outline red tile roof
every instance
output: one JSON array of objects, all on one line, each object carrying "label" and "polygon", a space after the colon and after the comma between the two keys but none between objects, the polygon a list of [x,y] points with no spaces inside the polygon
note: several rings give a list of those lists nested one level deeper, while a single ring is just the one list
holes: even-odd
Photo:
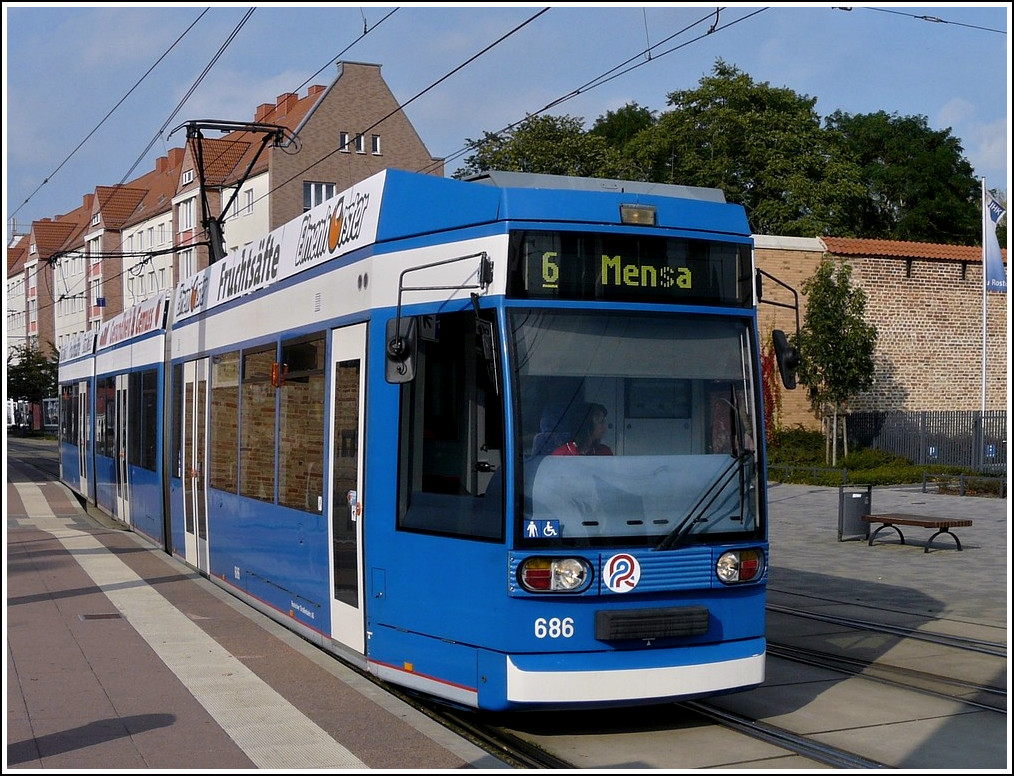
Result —
[{"label": "red tile roof", "polygon": [[[202,142],[202,156],[204,164],[204,174],[207,185],[213,187],[223,186],[235,181],[246,167],[238,169],[239,163],[247,157],[254,143],[250,138],[259,138],[258,134],[247,132],[232,132],[222,138],[204,138]],[[261,144],[258,140],[255,147],[260,148]],[[196,151],[192,151],[193,156],[196,160]]]},{"label": "red tile roof", "polygon": [[[844,257],[935,259],[966,262],[982,261],[982,248],[977,246],[960,246],[918,242],[855,238],[821,237],[821,241],[824,245],[827,252]],[[1006,249],[1001,249],[1004,260],[1006,263]]]},{"label": "red tile roof", "polygon": [[15,245],[7,247],[7,273],[8,277],[24,270],[24,264],[28,254],[28,245],[29,241],[27,237],[23,237]]},{"label": "red tile roof", "polygon": [[121,228],[126,221],[130,218],[144,198],[146,193],[146,189],[123,186],[110,187],[106,186],[97,186],[95,190],[98,200],[96,207],[101,214],[103,224],[105,228],[115,230]]},{"label": "red tile roof", "polygon": [[73,237],[80,232],[81,224],[71,220],[56,221],[46,219],[33,222],[30,238],[36,247],[36,255],[40,261],[45,261],[64,248]]}]

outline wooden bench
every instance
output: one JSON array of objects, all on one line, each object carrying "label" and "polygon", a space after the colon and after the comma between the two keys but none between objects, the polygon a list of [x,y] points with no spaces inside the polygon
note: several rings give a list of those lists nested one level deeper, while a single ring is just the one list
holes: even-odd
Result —
[{"label": "wooden bench", "polygon": [[882,514],[880,515],[866,515],[861,518],[864,522],[871,524],[878,524],[879,526],[869,537],[868,545],[872,546],[877,535],[886,528],[893,528],[899,535],[901,544],[905,544],[905,539],[898,525],[908,525],[936,529],[936,531],[927,542],[924,552],[928,552],[933,539],[942,534],[947,534],[953,538],[958,551],[963,550],[958,537],[949,530],[955,527],[971,526],[974,522],[970,519],[948,519],[927,517],[905,514]]}]

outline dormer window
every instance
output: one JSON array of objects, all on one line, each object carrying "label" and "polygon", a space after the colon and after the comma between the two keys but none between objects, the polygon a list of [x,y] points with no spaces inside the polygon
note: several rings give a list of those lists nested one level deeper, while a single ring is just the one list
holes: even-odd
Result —
[{"label": "dormer window", "polygon": [[92,217],[91,221],[91,225],[94,226],[98,226],[100,223],[100,215],[99,213],[95,213]]},{"label": "dormer window", "polygon": [[191,168],[190,170],[183,171],[181,181],[182,185],[186,185],[192,183],[194,179],[194,172]]}]

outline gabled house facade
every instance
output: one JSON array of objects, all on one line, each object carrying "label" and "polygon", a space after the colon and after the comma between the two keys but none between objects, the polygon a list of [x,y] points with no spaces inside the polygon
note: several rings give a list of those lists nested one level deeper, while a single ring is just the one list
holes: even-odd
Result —
[{"label": "gabled house facade", "polygon": [[236,130],[217,138],[189,139],[182,159],[180,181],[173,202],[179,260],[177,280],[206,267],[209,257],[200,182],[203,175],[210,214],[223,217],[224,250],[228,254],[255,240],[357,182],[389,167],[423,172],[443,176],[443,161],[432,157],[381,76],[379,64],[339,62],[337,76],[329,86],[311,85],[303,97],[288,92],[255,108],[253,123],[284,130],[282,143],[263,145],[264,132]]},{"label": "gabled house facade", "polygon": [[27,319],[25,265],[27,257],[28,240],[26,236],[21,236],[7,248],[6,283],[5,287],[6,297],[6,348],[8,352],[13,348],[27,344]]},{"label": "gabled house facade", "polygon": [[55,313],[57,302],[66,302],[69,295],[63,287],[58,290],[53,269],[60,255],[73,248],[79,241],[85,225],[91,197],[84,197],[82,207],[65,215],[34,222],[28,234],[28,252],[24,264],[25,274],[26,336],[46,353],[50,344],[57,345],[56,318]]}]

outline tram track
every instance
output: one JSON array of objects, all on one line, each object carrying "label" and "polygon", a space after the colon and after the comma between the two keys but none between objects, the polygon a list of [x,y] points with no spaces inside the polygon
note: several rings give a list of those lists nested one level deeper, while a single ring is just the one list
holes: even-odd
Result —
[{"label": "tram track", "polygon": [[765,611],[790,615],[842,626],[852,629],[869,631],[932,643],[1007,658],[1007,645],[991,641],[931,632],[909,627],[893,625],[885,623],[813,612],[800,609],[768,604]]},{"label": "tram track", "polygon": [[1006,713],[1007,693],[1005,688],[938,676],[928,672],[871,661],[849,658],[839,655],[769,643],[767,652],[770,656],[888,683],[901,687],[918,690],[942,698],[951,699],[981,709]]},{"label": "tram track", "polygon": [[[768,604],[769,613],[830,624],[842,629],[834,638],[820,639],[823,648],[786,638],[769,638],[767,648],[769,656],[886,683],[956,701],[979,709],[1007,713],[1007,688],[993,680],[1005,675],[1007,646],[986,639],[948,634],[864,619],[819,613]],[[869,658],[861,637],[848,637],[850,632],[883,636],[893,640],[892,648],[905,645],[903,649],[886,649],[874,659]],[[930,671],[912,664],[925,662]],[[895,651],[902,653],[896,659],[888,656]],[[922,645],[931,645],[931,650],[924,649]],[[786,635],[793,629],[785,628]]]},{"label": "tram track", "polygon": [[885,768],[889,766],[848,751],[822,743],[805,736],[727,711],[707,702],[697,701],[689,701],[678,704],[721,726],[782,748],[799,755],[835,768],[868,770]]}]

